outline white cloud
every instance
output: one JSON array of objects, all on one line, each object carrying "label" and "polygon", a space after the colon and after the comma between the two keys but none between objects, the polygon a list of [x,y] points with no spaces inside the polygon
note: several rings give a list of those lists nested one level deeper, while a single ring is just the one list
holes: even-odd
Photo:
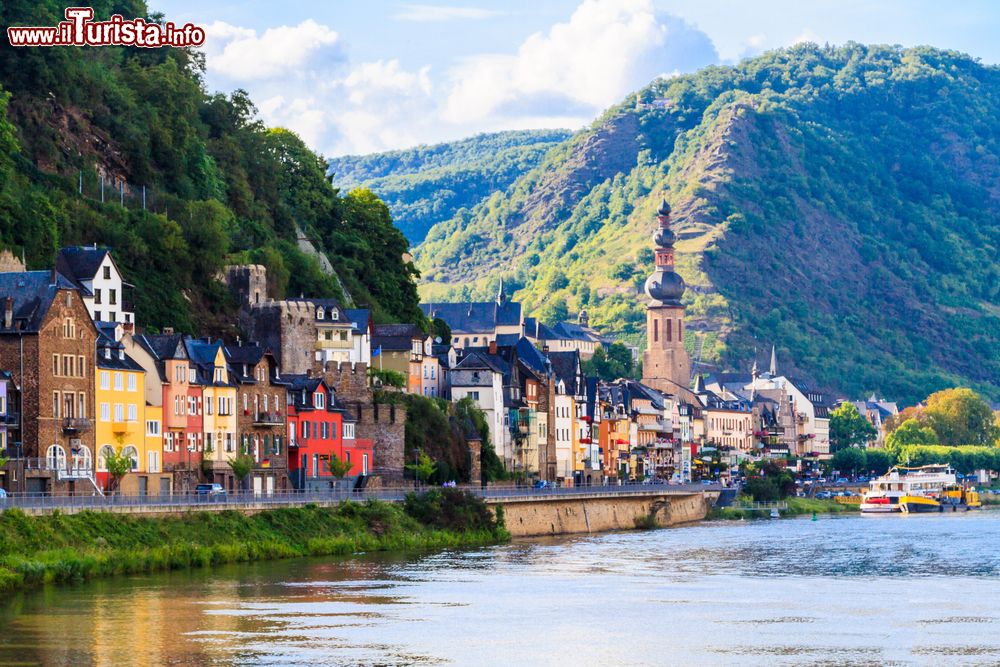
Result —
[{"label": "white cloud", "polygon": [[485,19],[501,15],[504,12],[483,8],[418,4],[403,5],[403,11],[392,16],[393,20],[419,22],[439,22],[456,20]]},{"label": "white cloud", "polygon": [[[258,105],[264,123],[286,127],[298,133],[312,148],[328,155],[377,151],[453,139],[484,131],[584,126],[607,107],[664,73],[688,72],[719,60],[713,44],[704,34],[677,17],[656,13],[651,0],[584,0],[567,20],[528,37],[509,53],[479,54],[434,71],[428,66],[408,67],[397,58],[350,63],[335,30],[309,19],[296,26],[273,27],[262,32],[221,22],[210,25],[205,48],[208,84],[216,89],[246,88]],[[442,17],[455,8],[407,4],[406,10],[434,8]],[[478,18],[472,8],[460,8],[460,18]]]},{"label": "white cloud", "polygon": [[267,79],[301,72],[310,60],[323,53],[337,52],[339,38],[337,32],[308,18],[297,26],[282,26],[268,29],[259,37],[255,30],[234,26],[218,21],[208,26],[205,53],[208,67],[216,73],[236,81],[247,81]]},{"label": "white cloud", "polygon": [[[633,89],[646,84],[661,72],[684,67],[690,57],[703,60],[699,64],[716,61],[717,56],[708,39],[679,19],[658,15],[651,0],[584,0],[567,22],[554,25],[546,33],[534,33],[522,43],[514,55],[482,55],[467,59],[452,71],[453,90],[447,101],[444,118],[453,121],[470,118],[486,118],[506,106],[536,98],[551,104],[577,105],[596,111],[616,102]],[[689,53],[678,52],[677,44],[694,47]],[[701,43],[691,39],[694,34],[701,37]]]}]

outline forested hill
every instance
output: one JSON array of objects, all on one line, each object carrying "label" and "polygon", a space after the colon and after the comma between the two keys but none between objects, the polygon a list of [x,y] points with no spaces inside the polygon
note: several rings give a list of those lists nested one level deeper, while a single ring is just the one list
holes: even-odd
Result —
[{"label": "forested hill", "polygon": [[347,190],[358,187],[369,188],[387,203],[396,223],[412,243],[419,243],[434,224],[451,218],[461,209],[470,209],[495,192],[504,190],[518,177],[537,166],[549,148],[569,138],[570,132],[562,130],[537,130],[533,131],[512,131],[479,135],[459,141],[375,154],[334,158],[328,162],[334,185]]},{"label": "forested hill", "polygon": [[[372,305],[377,319],[421,322],[412,265],[402,260],[409,247],[381,201],[367,190],[340,196],[326,180],[326,163],[291,132],[263,127],[251,102],[240,90],[229,96],[207,93],[202,82],[203,61],[199,54],[180,49],[74,48],[10,48],[4,30],[0,52],[0,246],[26,255],[29,268],[50,267],[59,246],[97,242],[111,247],[135,289],[139,325],[219,332],[232,324],[235,304],[215,277],[226,263],[251,261],[266,264],[275,295],[342,296],[335,279],[322,273],[316,259],[296,249],[296,224],[327,254],[355,303]],[[54,25],[62,19],[65,2],[0,2],[0,25]],[[129,17],[147,17],[147,6],[140,0],[92,2],[97,21],[116,13]]]},{"label": "forested hill", "polygon": [[849,44],[842,47],[799,46],[690,75],[659,80],[608,111],[590,127],[547,152],[543,162],[496,195],[434,227],[416,253],[423,276],[422,295],[437,301],[490,295],[503,272],[531,313],[552,321],[585,307],[598,328],[641,337],[644,302],[638,291],[652,267],[652,236],[656,205],[663,196],[670,200],[679,229],[678,266],[689,286],[686,296],[692,334],[685,339],[696,358],[743,366],[777,344],[780,371],[855,395],[872,390],[911,403],[944,386],[968,383],[997,400],[1000,391],[1000,71],[955,52]]}]

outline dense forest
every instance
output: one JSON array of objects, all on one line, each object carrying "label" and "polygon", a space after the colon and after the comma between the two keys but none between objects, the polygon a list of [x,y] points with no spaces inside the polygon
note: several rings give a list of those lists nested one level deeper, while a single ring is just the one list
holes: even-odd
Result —
[{"label": "dense forest", "polygon": [[[50,267],[59,246],[96,243],[111,247],[128,280],[136,285],[134,303],[140,325],[222,333],[233,324],[233,301],[216,277],[227,263],[252,261],[266,265],[274,295],[344,296],[341,283],[357,305],[370,304],[378,320],[422,321],[415,286],[416,270],[404,256],[409,246],[382,201],[365,189],[342,194],[326,178],[326,162],[289,131],[264,127],[246,93],[208,94],[203,83],[204,57],[186,49],[97,48],[11,48],[5,42],[0,50],[0,246],[25,255],[29,268]],[[17,0],[0,3],[0,25],[54,25],[62,19],[65,3]],[[98,20],[112,15],[149,16],[142,0],[92,2]],[[323,273],[316,258],[300,251],[295,240],[299,229],[330,259],[339,277]]]},{"label": "dense forest", "polygon": [[571,133],[561,130],[538,130],[534,131],[512,131],[480,135],[454,142],[361,156],[347,156],[331,159],[329,166],[334,185],[343,189],[368,188],[386,202],[398,226],[413,244],[420,243],[434,224],[452,218],[461,210],[472,208],[494,192],[505,189],[518,177],[537,166],[550,148],[568,138]]},{"label": "dense forest", "polygon": [[595,120],[593,125],[547,151],[541,163],[473,208],[433,227],[415,253],[423,296],[437,300],[488,297],[502,272],[530,313],[551,322],[586,307],[595,326],[641,343],[644,301],[639,289],[652,267],[652,233],[657,202],[664,196],[671,202],[678,231],[678,269],[688,283],[689,349],[700,360],[744,368],[776,344],[780,371],[805,377],[822,386],[853,395],[875,391],[909,403],[945,386],[967,383],[996,401],[1000,393],[1000,71],[962,54],[925,47],[909,49],[851,44],[840,47],[801,45],[688,75],[658,80]]}]

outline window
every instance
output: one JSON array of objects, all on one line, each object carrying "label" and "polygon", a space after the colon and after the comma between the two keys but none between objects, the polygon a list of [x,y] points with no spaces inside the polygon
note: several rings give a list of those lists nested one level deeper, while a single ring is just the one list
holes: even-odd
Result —
[{"label": "window", "polygon": [[659,338],[659,333],[658,320],[654,319],[653,322],[653,338],[654,342],[658,342]]},{"label": "window", "polygon": [[324,309],[321,307],[317,309],[317,311],[316,316],[318,320],[320,320],[324,319]]},{"label": "window", "polygon": [[77,369],[79,374],[79,377],[84,378],[86,377],[86,362],[85,357],[81,355],[78,359]]},{"label": "window", "polygon": [[174,378],[175,382],[183,384],[185,380],[186,373],[186,369],[184,365],[179,365],[175,367],[175,376]]},{"label": "window", "polygon": [[122,373],[118,372],[113,373],[114,387],[114,391],[122,391],[124,388],[123,378]]},{"label": "window", "polygon": [[59,355],[55,354],[53,356],[53,376],[60,376],[60,359]]},{"label": "window", "polygon": [[48,447],[46,455],[46,461],[48,469],[54,469],[61,470],[66,468],[66,453],[62,446],[54,444]]},{"label": "window", "polygon": [[478,391],[471,391],[467,394],[473,400],[478,402],[480,399],[480,395]]},{"label": "window", "polygon": [[329,435],[329,430],[328,426],[329,426],[327,422],[321,422],[320,437],[322,439],[328,439]]},{"label": "window", "polygon": [[65,318],[63,325],[63,338],[76,338],[75,322],[73,318]]},{"label": "window", "polygon": [[119,423],[124,421],[124,405],[120,403],[116,403],[114,406],[114,421]]},{"label": "window", "polygon": [[129,404],[127,407],[127,411],[128,421],[133,422],[137,421],[137,406],[134,404]]},{"label": "window", "polygon": [[102,318],[102,312],[100,311],[95,311],[95,313],[94,317],[96,321],[103,321]]},{"label": "window", "polygon": [[110,373],[106,371],[101,371],[99,375],[100,379],[100,388],[103,390],[110,390]]},{"label": "window", "polygon": [[159,436],[161,432],[161,423],[157,420],[146,420],[146,434],[150,436]]},{"label": "window", "polygon": [[117,289],[109,289],[109,305],[117,305]]},{"label": "window", "polygon": [[[95,289],[94,296],[94,304],[98,304],[98,305],[102,303],[101,296],[102,293],[100,289]],[[101,318],[97,317],[98,321]]]},{"label": "window", "polygon": [[57,419],[60,417],[60,396],[59,392],[53,392],[53,417]]},{"label": "window", "polygon": [[104,266],[103,269],[103,275],[104,279],[110,279],[111,277],[111,270],[110,266]]},{"label": "window", "polygon": [[213,402],[214,404],[213,398],[209,396],[205,398],[205,411],[207,415],[213,415]]},{"label": "window", "polygon": [[188,451],[193,452],[197,450],[197,447],[194,433],[187,433],[188,445]]},{"label": "window", "polygon": [[155,451],[150,451],[147,454],[148,460],[147,472],[152,473],[160,473],[159,458],[159,453]]},{"label": "window", "polygon": [[338,311],[335,309],[330,311],[330,318],[336,322],[339,318]]},{"label": "window", "polygon": [[313,403],[315,408],[321,409],[325,407],[325,392],[320,391],[313,394]]},{"label": "window", "polygon": [[234,452],[234,442],[233,435],[230,431],[225,434],[225,447],[227,452]]},{"label": "window", "polygon": [[132,466],[131,467],[132,471],[134,472],[139,470],[139,459],[138,452],[135,446],[129,445],[124,448],[123,454],[131,459]]},{"label": "window", "polygon": [[216,367],[214,375],[215,377],[215,382],[220,383],[225,382],[224,376],[224,372],[222,368]]},{"label": "window", "polygon": [[367,453],[364,453],[362,460],[362,474],[367,476],[369,467],[369,457]]},{"label": "window", "polygon": [[135,392],[137,388],[137,384],[136,375],[132,373],[129,373],[127,379],[127,388],[129,392]]},{"label": "window", "polygon": [[344,423],[343,426],[343,439],[355,439],[355,423]]},{"label": "window", "polygon": [[672,339],[672,320],[668,319],[666,322],[666,341],[671,343]]},{"label": "window", "polygon": [[70,377],[73,375],[72,371],[73,361],[73,357],[68,355],[63,355],[62,360],[62,375],[66,377]]},{"label": "window", "polygon": [[107,458],[110,456],[114,456],[115,452],[114,448],[110,445],[106,444],[100,447],[98,454],[97,463],[97,470],[100,472],[107,472]]},{"label": "window", "polygon": [[193,384],[197,382],[197,376],[196,369],[192,367],[193,368],[188,368],[188,382]]},{"label": "window", "polygon": [[77,415],[81,418],[87,418],[86,403],[86,395],[83,391],[78,394],[78,411]]},{"label": "window", "polygon": [[188,415],[192,416],[197,415],[197,403],[195,397],[189,395],[188,400]]}]

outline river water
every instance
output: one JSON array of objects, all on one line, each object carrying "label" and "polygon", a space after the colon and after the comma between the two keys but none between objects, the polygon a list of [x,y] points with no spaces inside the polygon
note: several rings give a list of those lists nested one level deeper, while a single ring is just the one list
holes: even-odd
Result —
[{"label": "river water", "polygon": [[346,559],[304,559],[102,581],[26,593],[0,604],[0,664],[97,665],[158,664],[267,665],[485,665],[1000,664],[1000,511],[957,515],[834,517],[739,522],[711,522],[671,529],[523,542],[472,551]]}]

